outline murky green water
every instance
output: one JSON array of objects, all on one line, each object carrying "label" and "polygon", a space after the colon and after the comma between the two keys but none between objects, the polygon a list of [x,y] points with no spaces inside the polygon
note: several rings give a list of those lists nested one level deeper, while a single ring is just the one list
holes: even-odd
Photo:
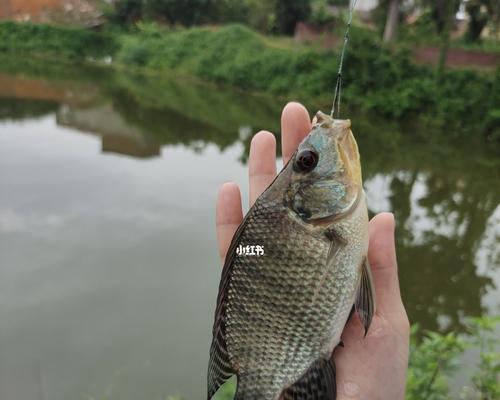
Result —
[{"label": "murky green water", "polygon": [[[262,127],[277,132],[283,102],[199,84],[179,76],[161,80],[116,73],[16,60],[0,60],[0,399],[20,399],[160,399],[179,392],[189,399],[203,398],[210,331],[220,269],[215,243],[213,210],[217,187],[226,180],[238,181],[247,195],[245,159],[251,134]],[[498,148],[485,147],[472,140],[445,142],[438,137],[355,115],[353,125],[363,157],[365,184],[371,211],[393,210],[398,221],[397,238],[402,291],[410,319],[428,329],[462,331],[465,317],[500,313],[500,158]]]}]

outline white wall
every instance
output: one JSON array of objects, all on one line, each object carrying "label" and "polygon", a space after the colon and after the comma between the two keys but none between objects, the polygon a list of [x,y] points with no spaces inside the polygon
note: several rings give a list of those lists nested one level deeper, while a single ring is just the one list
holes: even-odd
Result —
[{"label": "white wall", "polygon": [[[376,7],[378,3],[378,0],[358,0],[356,6],[356,10],[363,11],[369,11]],[[351,4],[352,4],[354,0],[351,0]]]}]

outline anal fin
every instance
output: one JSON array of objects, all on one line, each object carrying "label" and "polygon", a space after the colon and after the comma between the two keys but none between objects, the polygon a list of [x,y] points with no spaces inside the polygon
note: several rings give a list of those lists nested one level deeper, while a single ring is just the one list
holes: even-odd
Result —
[{"label": "anal fin", "polygon": [[336,390],[335,365],[332,359],[322,359],[315,362],[297,382],[283,391],[280,397],[280,400],[336,400]]}]

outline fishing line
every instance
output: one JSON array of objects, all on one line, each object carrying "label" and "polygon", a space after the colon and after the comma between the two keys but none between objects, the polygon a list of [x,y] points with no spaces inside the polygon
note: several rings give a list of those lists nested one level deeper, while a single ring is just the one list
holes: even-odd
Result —
[{"label": "fishing line", "polygon": [[335,106],[337,102],[337,118],[341,117],[340,116],[340,102],[341,98],[342,76],[342,71],[344,59],[345,52],[349,38],[349,33],[353,17],[353,13],[357,2],[357,0],[354,0],[351,5],[349,9],[349,13],[346,31],[345,33],[343,46],[341,51],[338,72],[333,101],[332,108],[330,115],[333,118],[335,111]]}]

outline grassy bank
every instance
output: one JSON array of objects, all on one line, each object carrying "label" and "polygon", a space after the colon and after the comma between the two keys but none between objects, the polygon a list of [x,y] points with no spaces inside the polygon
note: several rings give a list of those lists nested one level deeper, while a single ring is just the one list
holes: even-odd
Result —
[{"label": "grassy bank", "polygon": [[[167,30],[151,24],[141,25],[132,33],[99,33],[40,25],[1,23],[0,28],[0,52],[21,52],[45,56],[78,60],[102,58],[107,55],[112,56],[114,65],[162,74],[174,70],[198,76],[207,81],[238,87],[246,91],[265,92],[289,98],[297,98],[323,107],[329,103],[335,83],[338,56],[334,52],[293,45],[270,39],[240,25],[230,25],[219,28],[208,27],[173,30]],[[398,121],[415,123],[420,130],[439,128],[451,137],[476,136],[481,135],[491,138],[500,138],[500,69],[494,74],[460,70],[446,71],[439,76],[431,69],[410,63],[409,53],[404,48],[390,49],[384,46],[367,30],[353,29],[352,38],[346,59],[343,96],[344,116],[348,116],[351,109],[356,108]]]},{"label": "grassy bank", "polygon": [[[264,91],[283,96],[295,98],[316,99],[318,104],[327,104],[331,97],[336,78],[337,53],[300,47],[294,49],[272,46],[260,35],[242,26],[232,25],[220,29],[200,28],[170,32],[164,32],[152,26],[147,26],[135,34],[122,37],[116,59],[118,63],[149,68],[159,71],[169,69],[179,69],[202,77],[207,80],[231,85],[253,91]],[[500,109],[500,98],[494,88],[500,86],[500,74],[482,74],[471,71],[447,71],[439,77],[431,69],[414,65],[410,62],[409,55],[404,49],[390,50],[374,39],[370,33],[363,30],[354,30],[345,65],[344,90],[344,105],[364,109],[392,119],[405,120],[416,120],[424,126],[447,128],[451,136],[483,133],[492,134],[496,116],[493,110]]]},{"label": "grassy bank", "polygon": [[28,53],[37,56],[60,58],[76,60],[80,60],[88,58],[100,58],[113,53],[117,50],[115,38],[112,35],[94,32],[78,28],[59,27],[42,24],[18,23],[8,21],[0,23],[0,53],[19,53],[24,54]]}]

